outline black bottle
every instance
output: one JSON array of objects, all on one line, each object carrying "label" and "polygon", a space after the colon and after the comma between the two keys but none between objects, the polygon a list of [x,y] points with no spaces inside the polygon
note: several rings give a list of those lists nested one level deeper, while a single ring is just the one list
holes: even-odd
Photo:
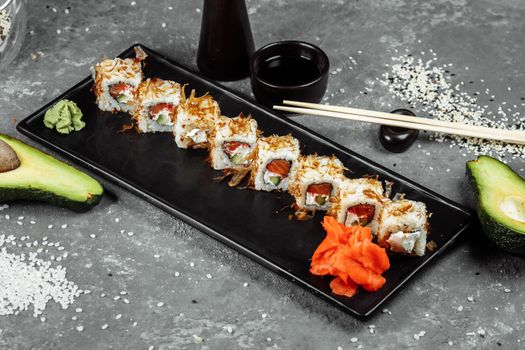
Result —
[{"label": "black bottle", "polygon": [[214,79],[226,81],[239,80],[249,75],[249,60],[254,51],[254,45],[245,2],[244,0],[204,0],[200,38],[197,57],[197,64],[200,71],[206,76]]}]

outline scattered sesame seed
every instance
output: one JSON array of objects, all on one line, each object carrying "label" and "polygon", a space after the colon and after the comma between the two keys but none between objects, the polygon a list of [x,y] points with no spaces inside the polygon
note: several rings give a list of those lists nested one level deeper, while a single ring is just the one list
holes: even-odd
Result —
[{"label": "scattered sesame seed", "polygon": [[457,311],[460,312],[463,310],[463,306],[461,305],[457,307]]},{"label": "scattered sesame seed", "polygon": [[76,307],[75,312],[80,313],[84,310],[81,308],[77,308]]},{"label": "scattered sesame seed", "polygon": [[467,300],[470,302],[474,302],[474,300],[473,296],[469,296],[468,298],[467,296]]},{"label": "scattered sesame seed", "polygon": [[203,342],[203,338],[194,334],[193,337],[194,338],[194,342],[198,344]]},{"label": "scattered sesame seed", "polygon": [[195,266],[194,262],[190,262],[190,267],[194,267]]},{"label": "scattered sesame seed", "polygon": [[174,273],[175,277],[179,277],[180,275],[181,274],[177,271]]},{"label": "scattered sesame seed", "polygon": [[504,291],[506,293],[510,293],[511,291],[511,289],[507,288],[505,288]]},{"label": "scattered sesame seed", "polygon": [[205,276],[209,279],[213,278],[212,277],[212,275],[210,274],[208,274]]},{"label": "scattered sesame seed", "polygon": [[73,316],[70,318],[74,321],[78,320],[78,316]]},{"label": "scattered sesame seed", "polygon": [[103,324],[101,327],[102,330],[104,330],[108,329],[109,325],[107,324]]},{"label": "scattered sesame seed", "polygon": [[96,239],[96,234],[90,234],[90,237],[94,239],[95,237]]},{"label": "scattered sesame seed", "polygon": [[136,5],[136,1],[132,1],[130,4],[131,6],[135,6]]},{"label": "scattered sesame seed", "polygon": [[161,27],[164,28],[168,25],[164,22],[162,24],[161,22]]},{"label": "scattered sesame seed", "polygon": [[122,291],[121,290],[120,295],[127,295],[128,294],[127,291]]},{"label": "scattered sesame seed", "polygon": [[131,231],[126,234],[129,236],[133,236],[134,234],[135,233]]},{"label": "scattered sesame seed", "polygon": [[123,298],[123,302],[126,304],[129,304],[130,303],[129,299],[125,298]]},{"label": "scattered sesame seed", "polygon": [[65,229],[69,226],[66,224],[62,224],[61,227],[63,229]]},{"label": "scattered sesame seed", "polygon": [[161,307],[164,306],[164,302],[158,302],[157,305],[157,307]]},{"label": "scattered sesame seed", "polygon": [[77,331],[81,332],[82,330],[83,332],[84,328],[82,325],[80,325],[76,327]]},{"label": "scattered sesame seed", "polygon": [[158,254],[154,254],[154,258],[158,259],[159,257],[160,259],[160,255]]},{"label": "scattered sesame seed", "polygon": [[115,218],[114,221],[117,223],[119,223],[120,219],[119,218]]},{"label": "scattered sesame seed", "polygon": [[248,283],[246,281],[244,284],[243,282],[243,287],[248,287]]},{"label": "scattered sesame seed", "polygon": [[120,320],[118,319],[122,318],[122,314],[117,314],[115,317],[116,320]]},{"label": "scattered sesame seed", "polygon": [[358,341],[358,338],[356,337],[352,337],[350,340],[350,342],[354,343]]}]

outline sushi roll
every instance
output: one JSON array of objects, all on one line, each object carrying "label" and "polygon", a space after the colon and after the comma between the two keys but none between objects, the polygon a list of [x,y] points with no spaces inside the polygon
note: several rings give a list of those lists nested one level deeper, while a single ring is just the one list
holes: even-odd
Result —
[{"label": "sushi roll", "polygon": [[344,167],[340,160],[333,156],[332,157],[313,155],[299,156],[297,167],[293,174],[288,187],[288,192],[295,197],[297,208],[301,210],[328,210],[331,206],[333,198],[337,195],[340,184],[344,178]]},{"label": "sushi roll", "polygon": [[233,169],[241,170],[249,167],[252,163],[252,154],[256,144],[259,133],[257,122],[250,116],[246,117],[240,115],[234,118],[229,118],[222,116],[218,119],[210,136],[210,159],[212,167],[216,170]]},{"label": "sushi roll", "polygon": [[134,111],[134,93],[138,85],[142,82],[143,78],[142,66],[141,62],[146,58],[146,55],[140,47],[135,47],[136,58],[129,58],[123,59],[119,58],[111,59],[106,59],[92,67],[92,75],[95,83],[93,87],[93,91],[96,97],[96,101],[99,109],[105,111],[116,112],[120,111],[130,113]]},{"label": "sushi roll", "polygon": [[181,101],[182,92],[181,85],[172,81],[155,78],[144,80],[138,87],[135,92],[135,109],[133,115],[135,121],[140,132],[173,132],[178,107]]},{"label": "sushi roll", "polygon": [[174,129],[173,129],[175,141],[178,147],[183,148],[204,148],[208,147],[208,137],[217,120],[221,115],[219,106],[212,96],[208,94],[200,97],[195,97],[195,90],[192,90],[190,96],[180,105],[175,123]]},{"label": "sushi roll", "polygon": [[376,234],[378,226],[378,221],[383,205],[387,200],[384,195],[384,191],[381,181],[373,178],[360,178],[356,179],[345,179],[341,184],[339,193],[330,211],[330,215],[334,216],[339,222],[347,226],[359,225],[365,227],[370,227],[372,234]]},{"label": "sushi roll", "polygon": [[423,256],[425,252],[428,224],[426,207],[424,203],[403,199],[385,203],[379,218],[379,224],[377,234],[377,239],[379,245],[388,249],[393,252],[410,255]]},{"label": "sushi roll", "polygon": [[282,136],[273,135],[268,137],[259,138],[254,152],[254,159],[249,182],[252,187],[256,190],[270,191],[277,190],[287,190],[289,182],[290,176],[295,170],[300,152],[299,141],[290,135]]}]

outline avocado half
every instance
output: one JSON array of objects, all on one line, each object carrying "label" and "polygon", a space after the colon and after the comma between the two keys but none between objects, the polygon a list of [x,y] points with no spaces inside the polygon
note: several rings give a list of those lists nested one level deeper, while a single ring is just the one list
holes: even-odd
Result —
[{"label": "avocado half", "polygon": [[500,161],[488,156],[479,156],[477,160],[467,161],[467,170],[469,178],[476,192],[477,208],[477,213],[484,232],[490,240],[503,249],[512,253],[525,255],[525,180],[508,166]]},{"label": "avocado half", "polygon": [[37,149],[9,136],[0,134],[0,140],[6,143],[15,153],[19,160],[18,167],[0,173],[0,202],[16,200],[32,200],[45,202],[77,211],[84,211],[89,209],[99,202],[104,192],[103,188],[97,180],[69,165]]}]

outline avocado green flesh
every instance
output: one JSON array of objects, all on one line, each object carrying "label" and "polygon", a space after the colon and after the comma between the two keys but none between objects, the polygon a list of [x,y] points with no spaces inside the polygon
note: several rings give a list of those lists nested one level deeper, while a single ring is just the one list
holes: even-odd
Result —
[{"label": "avocado green flesh", "polygon": [[238,154],[236,154],[230,159],[233,164],[238,165],[242,165],[244,161],[243,157]]},{"label": "avocado green flesh", "polygon": [[467,168],[470,179],[476,191],[478,216],[485,234],[499,246],[510,251],[525,251],[525,179],[522,178],[509,167],[496,159],[486,156],[481,156],[476,160],[467,162]]},{"label": "avocado green flesh", "polygon": [[269,179],[271,183],[275,186],[278,186],[281,181],[281,178],[277,176],[270,176]]},{"label": "avocado green flesh", "polygon": [[0,174],[0,201],[17,200],[33,200],[42,201],[79,210],[86,209],[98,203],[103,193],[103,188],[97,181],[88,175],[16,139],[0,134],[0,139],[8,144],[15,152],[19,158],[21,165],[16,169]]}]

